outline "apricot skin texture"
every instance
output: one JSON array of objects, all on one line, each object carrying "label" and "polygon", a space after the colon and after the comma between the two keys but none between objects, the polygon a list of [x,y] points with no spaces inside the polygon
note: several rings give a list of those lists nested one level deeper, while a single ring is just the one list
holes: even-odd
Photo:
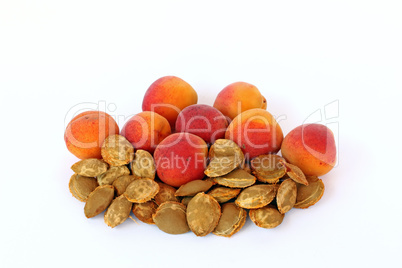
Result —
[{"label": "apricot skin texture", "polygon": [[242,150],[247,160],[250,160],[260,155],[272,153],[277,153],[280,149],[283,138],[283,133],[281,128],[272,115],[265,110],[256,108],[248,110],[238,115],[229,125],[225,134],[225,138],[233,140]]},{"label": "apricot skin texture", "polygon": [[228,123],[224,115],[220,111],[215,108],[208,105],[200,104],[196,104],[187,107],[181,111],[177,119],[176,124],[176,132],[187,132],[196,135],[200,137],[208,144],[213,144],[215,140],[219,139],[224,138],[225,133]]},{"label": "apricot skin texture", "polygon": [[198,96],[193,87],[183,80],[175,76],[166,76],[158,79],[150,85],[144,96],[142,107],[142,111],[154,111],[167,119],[172,129],[174,129],[177,117],[180,111],[189,105],[196,104],[198,100]]},{"label": "apricot skin texture", "polygon": [[208,151],[207,145],[204,140],[197,136],[189,133],[175,133],[164,139],[156,148],[154,154],[155,163],[158,177],[165,183],[174,187],[178,187],[190,181],[203,179]]},{"label": "apricot skin texture", "polygon": [[165,138],[171,134],[171,129],[168,120],[155,112],[146,111],[137,114],[130,118],[124,126],[121,132],[124,137],[131,143],[136,150],[141,149],[147,151],[152,154],[159,143]]},{"label": "apricot skin texture", "polygon": [[119,128],[115,120],[107,113],[99,111],[88,111],[77,115],[70,121],[66,128],[64,135],[64,139],[68,150],[74,155],[80,159],[95,158],[101,159],[101,147],[105,139],[110,135],[119,134]]},{"label": "apricot skin texture", "polygon": [[282,155],[288,162],[297,166],[302,170],[305,175],[310,176],[321,176],[329,172],[334,166],[336,162],[336,148],[334,136],[331,130],[322,124],[306,124],[297,127],[288,133],[284,139],[281,148]]},{"label": "apricot skin texture", "polygon": [[236,82],[227,86],[223,89],[219,93],[216,98],[213,106],[220,111],[231,120],[232,120],[239,114],[247,110],[255,108],[259,108],[266,109],[267,105],[266,100],[261,94],[257,87],[251,84],[244,82]]}]

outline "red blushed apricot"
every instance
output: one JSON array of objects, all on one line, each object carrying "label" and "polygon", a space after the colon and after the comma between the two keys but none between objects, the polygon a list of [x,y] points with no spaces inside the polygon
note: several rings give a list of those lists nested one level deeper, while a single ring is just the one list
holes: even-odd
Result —
[{"label": "red blushed apricot", "polygon": [[154,155],[158,177],[165,183],[174,187],[178,187],[190,181],[203,179],[204,175],[204,170],[206,165],[208,150],[207,145],[204,140],[197,136],[189,133],[175,133],[164,139],[156,148]]},{"label": "red blushed apricot", "polygon": [[334,166],[336,162],[336,148],[334,136],[331,130],[324,125],[320,124],[306,124],[297,127],[288,133],[284,139],[281,148],[282,155],[288,162],[297,166],[302,170],[305,175],[312,176],[321,176],[329,172]]},{"label": "red blushed apricot", "polygon": [[261,94],[257,87],[251,84],[244,82],[236,82],[227,86],[218,94],[216,98],[213,106],[216,108],[232,120],[234,118],[239,114],[245,111],[250,109],[257,108],[266,109],[267,105],[266,100]]},{"label": "red blushed apricot", "polygon": [[177,117],[180,111],[189,105],[196,104],[198,100],[198,95],[191,85],[179,78],[174,76],[167,76],[160,78],[153,83],[151,85],[145,93],[142,105],[142,111],[152,111],[161,115],[167,119],[172,129],[174,128]]},{"label": "red blushed apricot", "polygon": [[242,150],[247,160],[250,160],[257,156],[270,153],[275,153],[279,151],[283,138],[283,134],[281,128],[272,115],[264,109],[250,109],[236,116],[230,124],[225,134],[225,138],[233,140]]},{"label": "red blushed apricot", "polygon": [[208,105],[200,104],[195,104],[187,107],[182,110],[179,115],[176,122],[176,132],[187,132],[196,135],[200,137],[208,144],[212,144],[215,140],[219,139],[224,138],[225,132],[228,125],[227,119],[225,117],[220,111],[213,107]]},{"label": "red blushed apricot", "polygon": [[101,159],[101,147],[106,137],[115,134],[119,134],[119,127],[113,118],[107,113],[99,111],[87,111],[75,116],[69,123],[66,128],[64,135],[64,139],[68,150],[77,157],[81,159],[94,158]]},{"label": "red blushed apricot", "polygon": [[147,111],[145,112],[141,112],[129,119],[122,129],[121,134],[129,141],[130,141],[135,149],[140,149],[148,151],[152,154],[159,143],[164,139],[171,134],[171,129],[169,123],[166,118],[154,112]]}]

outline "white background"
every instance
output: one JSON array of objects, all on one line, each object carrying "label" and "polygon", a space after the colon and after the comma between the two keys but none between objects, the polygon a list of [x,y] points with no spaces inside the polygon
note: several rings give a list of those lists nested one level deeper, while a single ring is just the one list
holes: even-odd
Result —
[{"label": "white background", "polygon": [[[0,112],[1,116],[0,267],[95,267],[267,267],[401,267],[400,253],[402,249],[401,212],[401,136],[400,132],[402,75],[402,6],[400,1],[101,1],[38,1],[0,0]],[[337,135],[339,154],[338,166],[322,178],[327,189],[320,202],[306,210],[292,210],[286,216],[281,226],[270,230],[258,228],[249,219],[241,231],[229,239],[212,235],[200,239],[191,233],[176,236],[165,234],[153,226],[128,220],[114,229],[105,226],[102,215],[89,220],[85,218],[82,203],[73,198],[67,189],[71,172],[70,167],[77,159],[67,151],[62,137],[69,112],[87,105],[106,104],[109,113],[118,117],[121,128],[126,118],[141,111],[142,98],[149,85],[158,78],[166,75],[177,75],[189,83],[198,91],[199,103],[212,104],[219,91],[232,82],[245,81],[256,85],[268,100],[268,111],[281,118],[280,123],[285,134],[321,111],[330,103],[328,114],[336,116],[329,120],[322,119]]]}]

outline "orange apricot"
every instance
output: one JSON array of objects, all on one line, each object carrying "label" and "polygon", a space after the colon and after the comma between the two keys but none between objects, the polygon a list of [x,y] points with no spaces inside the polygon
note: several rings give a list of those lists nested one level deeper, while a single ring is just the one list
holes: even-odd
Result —
[{"label": "orange apricot", "polygon": [[321,176],[329,172],[334,166],[336,162],[336,148],[334,136],[331,130],[323,124],[305,124],[295,128],[287,134],[283,141],[281,148],[282,156],[290,163],[300,168],[306,176]]},{"label": "orange apricot", "polygon": [[213,106],[223,113],[226,116],[232,120],[239,114],[245,111],[250,109],[257,108],[266,109],[267,105],[266,100],[261,94],[257,87],[251,84],[244,82],[236,82],[227,86],[218,94],[216,98]]},{"label": "orange apricot", "polygon": [[208,153],[208,149],[207,145],[203,139],[195,135],[188,133],[182,133],[173,134],[164,139],[156,148],[154,154],[155,163],[158,177],[165,183],[174,187],[178,187],[190,181],[203,179]]},{"label": "orange apricot", "polygon": [[272,115],[267,110],[257,109],[251,109],[244,112],[235,117],[228,127],[225,134],[225,138],[233,140],[242,150],[246,159],[250,160],[255,157],[263,154],[276,153],[279,151],[283,138],[283,133],[280,126]]},{"label": "orange apricot", "polygon": [[166,118],[154,112],[149,111],[145,111],[137,114],[130,118],[124,126],[121,132],[124,137],[132,144],[135,149],[140,149],[148,151],[152,154],[159,143],[165,138],[171,134],[171,129],[169,123]]},{"label": "orange apricot", "polygon": [[186,132],[191,133],[200,137],[208,144],[213,144],[215,140],[219,139],[224,138],[225,132],[228,125],[227,119],[225,117],[220,111],[213,107],[208,105],[200,104],[195,104],[187,107],[182,110],[179,115],[176,122],[176,132]]},{"label": "orange apricot", "polygon": [[105,139],[110,135],[119,134],[119,128],[115,120],[107,113],[99,111],[87,111],[76,116],[70,121],[65,130],[64,139],[68,150],[77,157],[81,159],[94,158],[101,159],[101,147]]},{"label": "orange apricot", "polygon": [[198,103],[198,95],[191,85],[180,78],[173,76],[166,76],[158,79],[150,85],[144,96],[142,107],[142,111],[154,111],[167,119],[172,129],[174,129],[176,120],[181,110],[190,105]]}]

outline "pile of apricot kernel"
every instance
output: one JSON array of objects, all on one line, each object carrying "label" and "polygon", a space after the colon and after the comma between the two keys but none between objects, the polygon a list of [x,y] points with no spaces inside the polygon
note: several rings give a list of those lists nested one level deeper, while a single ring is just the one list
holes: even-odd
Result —
[{"label": "pile of apricot kernel", "polygon": [[210,233],[221,236],[230,237],[242,228],[248,216],[255,225],[264,228],[273,228],[281,224],[286,213],[293,208],[307,208],[317,203],[324,193],[324,182],[318,177],[326,174],[334,167],[336,160],[336,148],[333,132],[323,124],[306,124],[296,127],[284,137],[281,127],[272,115],[267,111],[267,101],[256,87],[244,82],[236,82],[225,87],[218,95],[213,106],[197,104],[198,94],[186,81],[174,76],[167,76],[154,81],[145,93],[141,112],[135,115],[126,122],[121,131],[113,117],[102,111],[88,111],[75,116],[66,127],[64,138],[68,150],[81,160],[72,165],[73,174],[69,182],[69,190],[75,198],[85,203],[84,214],[88,219],[104,213],[104,222],[113,229],[130,217],[131,212],[142,222],[155,225],[161,230],[170,234],[181,234],[191,231],[198,236],[204,236]]}]

